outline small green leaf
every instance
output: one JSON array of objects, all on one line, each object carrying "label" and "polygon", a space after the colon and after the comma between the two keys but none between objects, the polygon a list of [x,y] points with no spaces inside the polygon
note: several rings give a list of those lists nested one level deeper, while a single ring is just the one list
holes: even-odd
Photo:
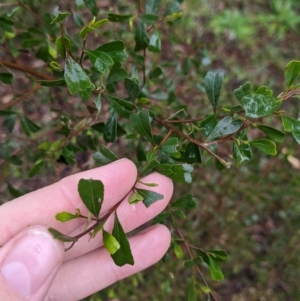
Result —
[{"label": "small green leaf", "polygon": [[110,150],[105,146],[100,144],[99,151],[92,155],[93,158],[95,162],[98,166],[103,166],[115,161],[118,160],[118,157]]},{"label": "small green leaf", "polygon": [[242,100],[244,96],[247,96],[251,94],[252,93],[251,90],[251,86],[249,82],[246,83],[242,86],[241,86],[238,88],[234,90],[234,93],[237,99],[241,104],[242,102]]},{"label": "small green leaf", "polygon": [[196,301],[195,292],[194,286],[194,282],[193,278],[191,278],[189,284],[188,297],[188,301]]},{"label": "small green leaf", "polygon": [[300,120],[295,119],[287,116],[281,116],[283,124],[285,131],[290,132],[291,132],[298,144],[300,144]]},{"label": "small green leaf", "polygon": [[105,223],[105,220],[96,225],[96,227],[92,230],[94,231],[89,232],[90,238],[95,238],[98,233],[102,230]]},{"label": "small green leaf", "polygon": [[109,22],[109,20],[107,19],[101,19],[103,20],[99,20],[94,23],[93,23],[92,27],[95,29],[101,27]]},{"label": "small green leaf", "polygon": [[108,68],[114,64],[114,62],[109,55],[104,52],[97,50],[91,51],[85,50],[85,52],[88,56],[92,64],[95,68],[98,71],[102,74],[106,73],[108,70]]},{"label": "small green leaf", "polygon": [[252,156],[252,152],[249,143],[244,143],[243,141],[248,141],[247,135],[245,134],[240,134],[242,135],[237,135],[237,138],[241,139],[242,141],[234,141],[233,146],[233,158],[236,159],[237,163],[237,166],[239,166],[243,163],[250,160]]},{"label": "small green leaf", "polygon": [[128,75],[127,71],[123,68],[122,68],[120,63],[115,63],[112,67],[108,76],[106,83],[109,84],[117,82],[122,80],[129,76]]},{"label": "small green leaf", "polygon": [[164,14],[164,16],[169,16],[174,14],[175,13],[181,12],[180,11],[180,4],[178,0],[172,0],[174,1],[170,2]]},{"label": "small green leaf", "polygon": [[137,148],[137,158],[139,162],[144,161],[146,161],[147,157],[146,159],[146,155],[144,149],[140,140],[139,138]]},{"label": "small green leaf", "polygon": [[205,77],[205,83],[204,81],[205,89],[206,93],[213,107],[214,113],[216,112],[217,102],[219,98],[223,82],[224,74],[221,72],[215,72],[209,71]]},{"label": "small green leaf", "polygon": [[148,25],[152,25],[158,20],[158,16],[157,15],[149,14],[143,14],[145,15],[140,15],[139,17],[142,21],[144,24]]},{"label": "small green leaf", "polygon": [[197,206],[197,202],[195,198],[193,198],[192,194],[189,193],[181,197],[175,201],[171,203],[171,207],[175,207],[185,209],[192,209],[196,207]]},{"label": "small green leaf", "polygon": [[130,99],[133,101],[135,100],[138,95],[140,90],[138,81],[135,79],[125,78],[124,84],[125,82],[125,88],[128,94]]},{"label": "small green leaf", "polygon": [[147,138],[154,146],[155,144],[154,139],[152,134],[150,122],[150,118],[148,110],[143,109],[143,110],[133,114],[131,114],[130,119],[132,123],[133,126],[136,130],[141,136]]},{"label": "small green leaf", "polygon": [[14,128],[16,121],[18,117],[18,114],[17,114],[13,112],[13,114],[8,115],[4,120],[2,124],[2,125],[4,125],[2,126],[7,128],[9,132],[12,132]]},{"label": "small green leaf", "polygon": [[227,116],[222,119],[219,122],[209,135],[207,138],[207,141],[213,140],[220,137],[225,136],[232,134],[236,132],[242,127],[243,123],[241,120],[235,119],[234,120],[231,116]]},{"label": "small green leaf", "polygon": [[45,162],[40,160],[36,162],[34,166],[33,166],[29,172],[29,178],[31,178],[35,176],[39,171],[44,164],[44,163]]},{"label": "small green leaf", "polygon": [[146,14],[151,14],[155,15],[160,4],[161,0],[146,0]]},{"label": "small green leaf", "polygon": [[69,212],[63,211],[64,212],[57,213],[55,217],[57,221],[65,222],[80,217],[80,214],[79,213],[73,214]]},{"label": "small green leaf", "polygon": [[174,252],[177,258],[179,259],[183,258],[183,256],[184,254],[182,249],[180,245],[174,242],[173,244],[174,250]]},{"label": "small green leaf", "polygon": [[151,71],[149,74],[149,79],[153,79],[158,78],[162,75],[163,75],[163,72],[161,68],[159,67],[157,67],[152,70]]},{"label": "small green leaf", "polygon": [[123,41],[121,40],[116,40],[102,45],[95,50],[98,50],[107,53],[112,59],[115,63],[124,61],[127,57],[125,51],[125,45]]},{"label": "small green leaf", "polygon": [[58,13],[58,15],[52,20],[51,24],[54,24],[62,21],[67,17],[71,15],[71,13],[67,12],[63,13]]},{"label": "small green leaf", "polygon": [[[185,151],[185,161],[190,164],[195,163],[201,163],[201,156],[199,148],[200,147],[192,142],[191,142],[187,144]],[[195,138],[193,134],[190,136],[193,138]]]},{"label": "small green leaf", "polygon": [[98,118],[101,113],[102,109],[102,98],[100,92],[96,98],[95,98],[94,102],[97,109],[97,114],[96,118]]},{"label": "small green leaf", "polygon": [[205,136],[208,136],[216,126],[218,122],[218,118],[217,114],[213,114],[208,116],[200,122],[200,126],[201,130]]},{"label": "small green leaf", "polygon": [[191,260],[188,260],[184,262],[184,267],[187,268],[192,268],[196,265],[201,264],[203,261],[202,257],[197,257]]},{"label": "small green leaf", "polygon": [[128,201],[130,204],[134,204],[144,200],[144,198],[137,192],[133,192],[128,199]]},{"label": "small green leaf", "polygon": [[175,165],[167,164],[159,164],[159,165],[155,167],[155,170],[160,173],[167,176],[176,181],[190,183],[192,182],[192,178],[191,174],[193,170],[192,166],[188,164],[173,164]]},{"label": "small green leaf", "polygon": [[154,158],[148,159],[147,157],[148,162],[143,166],[139,172],[140,177],[144,176],[148,174],[152,171],[153,171],[156,166],[159,165],[159,164],[156,157]]},{"label": "small green leaf", "polygon": [[66,38],[68,37],[63,37],[61,36],[56,39],[55,43],[58,53],[64,58],[66,58],[66,54],[67,52],[71,52],[71,47],[72,45],[70,39]]},{"label": "small green leaf", "polygon": [[102,228],[103,242],[106,249],[110,254],[114,254],[115,253],[120,249],[120,245],[119,243],[114,236],[109,233],[103,229]]},{"label": "small green leaf", "polygon": [[136,107],[135,106],[133,103],[117,98],[110,95],[105,95],[105,97],[108,101],[110,104],[119,115],[126,118],[129,118],[132,110]]},{"label": "small green leaf", "polygon": [[8,17],[0,16],[0,28],[5,31],[10,32],[14,32],[13,28],[14,22],[10,19],[6,18]]},{"label": "small green leaf", "polygon": [[87,8],[88,8],[95,18],[98,15],[99,9],[98,9],[96,0],[84,0],[85,3]]},{"label": "small green leaf", "polygon": [[66,84],[66,83],[65,79],[59,79],[57,80],[38,80],[38,81],[41,85],[42,86],[50,87],[57,86],[62,86]]},{"label": "small green leaf", "polygon": [[179,142],[177,137],[174,137],[170,138],[163,143],[160,148],[162,151],[175,157],[175,158],[179,158],[180,157],[180,153],[177,150],[177,149]]},{"label": "small green leaf", "polygon": [[16,198],[22,196],[24,193],[21,191],[15,188],[7,181],[6,180],[7,187],[9,192],[12,196]]},{"label": "small green leaf", "polygon": [[259,125],[255,126],[259,129],[273,140],[277,141],[278,142],[283,142],[283,141],[285,137],[285,133],[275,128],[269,126],[261,125]]},{"label": "small green leaf", "polygon": [[115,142],[117,135],[117,116],[115,112],[112,112],[110,116],[105,124],[103,135],[103,139],[107,142]]},{"label": "small green leaf", "polygon": [[122,22],[128,20],[133,16],[131,15],[124,15],[112,14],[108,14],[108,20],[111,22]]},{"label": "small green leaf", "polygon": [[260,86],[256,92],[256,94],[259,94],[267,96],[271,96],[273,95],[273,91],[264,86],[261,87]]},{"label": "small green leaf", "polygon": [[85,39],[88,33],[94,30],[94,28],[88,25],[87,25],[80,31],[80,35],[81,39]]},{"label": "small green leaf", "polygon": [[71,95],[74,95],[79,92],[84,99],[88,99],[95,88],[94,84],[93,84],[88,76],[79,64],[74,60],[70,57],[67,57],[65,65],[65,69],[64,76],[66,83]]},{"label": "small green leaf", "polygon": [[149,51],[157,53],[161,52],[161,38],[159,33],[156,29],[150,38],[149,45],[148,47]]},{"label": "small green leaf", "polygon": [[298,76],[300,72],[300,61],[298,61],[292,60],[294,61],[290,61],[285,68],[285,76],[286,84],[288,88],[291,86]]},{"label": "small green leaf", "polygon": [[152,204],[155,202],[164,198],[164,195],[161,194],[150,190],[138,189],[137,187],[136,190],[141,197],[143,198],[143,202],[147,208]]},{"label": "small green leaf", "polygon": [[149,44],[149,39],[146,32],[145,27],[142,21],[139,21],[137,26],[136,28],[135,37],[135,41],[136,43],[134,51],[136,51],[136,52],[147,48]]},{"label": "small green leaf", "polygon": [[134,265],[134,260],[131,251],[129,242],[123,229],[121,224],[120,223],[116,212],[115,211],[115,216],[114,225],[113,229],[112,234],[118,242],[120,244],[120,248],[113,254],[111,256],[114,261],[115,265],[122,266],[126,264]]},{"label": "small green leaf", "polygon": [[249,94],[248,96],[244,96],[241,101],[240,101],[245,111],[245,114],[247,117],[256,118],[270,115],[271,114],[279,108],[282,102],[283,101],[272,96],[266,96],[259,94]]},{"label": "small green leaf", "polygon": [[76,26],[79,27],[79,28],[84,26],[84,22],[80,16],[80,15],[73,11],[72,14],[73,20]]},{"label": "small green leaf", "polygon": [[210,256],[214,258],[214,260],[219,262],[223,262],[227,261],[228,255],[226,251],[221,249],[211,249],[206,251]]},{"label": "small green leaf", "polygon": [[208,265],[209,263],[211,277],[216,281],[219,281],[224,279],[224,276],[219,266],[218,267],[218,263],[212,256],[208,256]]},{"label": "small green leaf", "polygon": [[207,294],[211,293],[212,290],[208,286],[200,284],[198,284],[200,289],[205,293]]},{"label": "small green leaf", "polygon": [[11,73],[0,73],[0,81],[6,84],[12,85],[10,84],[12,84],[13,76]]},{"label": "small green leaf", "polygon": [[74,242],[78,241],[78,239],[73,237],[68,236],[63,234],[57,230],[53,228],[48,228],[48,231],[52,234],[54,238],[59,240],[63,242]]},{"label": "small green leaf", "polygon": [[273,141],[265,139],[255,139],[257,140],[253,140],[249,141],[250,144],[259,149],[267,154],[274,156],[277,154],[276,145]]},{"label": "small green leaf", "polygon": [[100,211],[102,206],[104,195],[104,187],[103,183],[99,180],[88,179],[88,180],[84,179],[80,179],[79,183],[78,184],[78,191],[81,198],[81,199],[90,212],[96,217],[98,217]]}]

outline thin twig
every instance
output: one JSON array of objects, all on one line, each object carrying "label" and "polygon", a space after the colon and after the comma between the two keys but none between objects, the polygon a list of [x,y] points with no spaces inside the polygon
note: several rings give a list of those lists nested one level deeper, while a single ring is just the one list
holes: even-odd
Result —
[{"label": "thin twig", "polygon": [[32,11],[32,10],[19,0],[18,0],[18,4],[24,8],[26,10],[33,16],[42,24],[44,24],[43,18],[42,20],[35,12]]}]

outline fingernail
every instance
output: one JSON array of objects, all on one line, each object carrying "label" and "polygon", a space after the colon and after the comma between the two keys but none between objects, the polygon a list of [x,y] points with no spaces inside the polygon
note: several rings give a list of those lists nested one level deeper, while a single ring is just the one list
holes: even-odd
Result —
[{"label": "fingernail", "polygon": [[20,295],[26,297],[34,294],[41,288],[43,284],[53,271],[60,261],[59,249],[57,244],[53,239],[50,234],[39,230],[32,230],[25,236],[16,241],[11,250],[7,255],[2,264],[0,271],[7,283]]}]

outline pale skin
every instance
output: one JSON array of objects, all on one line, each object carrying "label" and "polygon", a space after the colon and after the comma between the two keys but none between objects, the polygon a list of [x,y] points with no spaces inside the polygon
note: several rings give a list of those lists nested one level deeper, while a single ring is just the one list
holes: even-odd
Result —
[{"label": "pale skin", "polygon": [[[157,202],[146,208],[142,202],[131,206],[127,201],[128,195],[136,180],[137,172],[135,165],[127,159],[122,159],[108,165],[83,172],[70,176],[54,184],[33,192],[0,206],[0,272],[0,300],[11,301],[19,301],[23,300],[32,301],[76,301],[92,294],[122,279],[145,269],[160,260],[167,250],[170,244],[170,232],[164,225],[151,226],[145,230],[129,238],[135,264],[121,267],[116,266],[103,246],[101,235],[89,241],[89,235],[85,236],[79,240],[71,250],[64,252],[66,245],[55,239],[47,232],[48,227],[52,227],[67,235],[73,236],[83,231],[85,220],[74,220],[64,223],[55,220],[55,215],[59,212],[65,211],[74,212],[77,207],[86,216],[87,211],[78,194],[77,189],[78,182],[81,178],[101,180],[105,186],[104,200],[100,216],[104,214],[120,200],[124,199],[117,210],[120,222],[126,232],[132,231],[158,215],[167,205],[171,198],[173,191],[173,185],[170,179],[157,173],[151,174],[141,180],[147,183],[158,183],[157,187],[146,187],[138,183],[138,187],[155,191],[164,195],[164,199]],[[110,217],[105,227],[107,231],[111,231],[113,221]]]}]

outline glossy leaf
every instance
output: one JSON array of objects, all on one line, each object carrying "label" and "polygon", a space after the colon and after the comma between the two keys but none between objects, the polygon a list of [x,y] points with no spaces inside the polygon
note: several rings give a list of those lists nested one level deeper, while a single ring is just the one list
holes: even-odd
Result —
[{"label": "glossy leaf", "polygon": [[149,51],[158,53],[161,52],[161,38],[159,33],[156,29],[150,38],[149,45],[148,47]]},{"label": "glossy leaf", "polygon": [[117,117],[115,113],[113,112],[107,120],[107,121],[105,124],[103,135],[104,140],[107,142],[113,142],[116,140],[117,134]]},{"label": "glossy leaf", "polygon": [[132,110],[136,107],[135,106],[133,103],[114,97],[110,95],[105,95],[105,97],[108,101],[110,104],[119,115],[126,118],[129,118]]},{"label": "glossy leaf", "polygon": [[231,116],[227,116],[220,120],[219,122],[209,135],[207,138],[207,141],[213,140],[220,137],[225,136],[232,134],[236,132],[242,127],[243,123],[241,120],[235,119],[234,120]]},{"label": "glossy leaf", "polygon": [[221,72],[215,72],[209,71],[205,77],[205,80],[204,84],[206,93],[209,99],[211,104],[213,107],[214,112],[216,112],[217,102],[219,98],[223,82],[224,74]]},{"label": "glossy leaf", "polygon": [[227,261],[228,255],[226,251],[221,249],[213,249],[205,251],[215,260],[219,262],[223,262]]},{"label": "glossy leaf", "polygon": [[87,8],[88,8],[93,15],[94,16],[96,17],[98,15],[99,9],[98,9],[96,0],[84,0],[85,3]]},{"label": "glossy leaf", "polygon": [[115,161],[118,160],[118,157],[109,149],[105,146],[100,144],[99,151],[93,154],[92,156],[97,166],[103,166]]},{"label": "glossy leaf", "polygon": [[66,83],[65,79],[59,79],[57,80],[41,80],[37,81],[41,84],[41,86],[51,87],[56,86],[62,86],[66,85]]},{"label": "glossy leaf", "polygon": [[13,78],[13,74],[9,73],[5,72],[7,73],[0,73],[0,81],[6,84],[7,84],[11,85],[12,83]]},{"label": "glossy leaf", "polygon": [[59,54],[64,58],[66,58],[66,52],[70,52],[71,50],[71,42],[69,38],[60,36],[55,41],[56,48]]},{"label": "glossy leaf", "polygon": [[98,94],[96,98],[94,100],[95,105],[97,109],[97,114],[96,118],[98,118],[101,113],[102,109],[102,99],[101,94]]},{"label": "glossy leaf", "polygon": [[273,91],[264,86],[261,87],[260,86],[256,92],[256,94],[259,94],[267,96],[271,96],[273,95]]},{"label": "glossy leaf", "polygon": [[7,128],[9,132],[12,132],[14,128],[16,121],[18,117],[18,114],[14,113],[15,114],[11,114],[7,116],[6,116],[2,124],[2,125],[4,125],[2,126]]},{"label": "glossy leaf", "polygon": [[155,15],[160,4],[161,0],[146,0],[146,11],[145,9],[146,14],[151,14]]},{"label": "glossy leaf", "polygon": [[61,222],[66,222],[71,220],[74,219],[78,218],[80,215],[79,213],[73,214],[69,212],[63,211],[64,212],[57,213],[55,217],[56,219],[57,220]]},{"label": "glossy leaf", "polygon": [[246,83],[242,86],[241,86],[238,88],[234,90],[234,93],[237,99],[241,104],[242,102],[242,100],[244,96],[247,96],[251,94],[252,93],[251,90],[251,86],[249,82]]},{"label": "glossy leaf", "polygon": [[249,141],[250,144],[264,152],[269,155],[275,156],[277,154],[276,145],[273,141],[265,139],[255,139],[257,140],[253,140]]},{"label": "glossy leaf", "polygon": [[285,79],[287,87],[290,87],[294,82],[298,76],[300,72],[300,61],[298,61],[292,60],[294,61],[290,61],[285,68]]},{"label": "glossy leaf", "polygon": [[[250,145],[248,143],[244,143],[241,141],[234,141],[233,146],[233,158],[236,159],[237,163],[237,166],[239,166],[243,163],[250,160],[252,156],[252,153]],[[242,135],[239,135],[237,138],[244,141],[248,141],[246,133]]]},{"label": "glossy leaf", "polygon": [[128,20],[133,16],[131,15],[124,15],[112,14],[108,14],[108,20],[111,22],[122,22]]},{"label": "glossy leaf", "polygon": [[216,281],[219,281],[224,279],[224,276],[219,266],[217,261],[211,256],[208,256],[208,265],[209,263],[211,277]]},{"label": "glossy leaf", "polygon": [[76,238],[71,237],[63,234],[57,230],[53,228],[48,228],[48,231],[52,234],[54,238],[59,240],[63,242],[75,242],[79,240]]},{"label": "glossy leaf", "polygon": [[115,63],[112,67],[108,76],[106,83],[109,84],[117,82],[122,80],[129,76],[128,75],[127,71],[123,68],[122,68],[120,63]]},{"label": "glossy leaf", "polygon": [[121,224],[120,223],[116,212],[115,211],[115,216],[114,225],[113,229],[112,234],[118,242],[120,244],[120,248],[113,254],[111,256],[114,261],[115,264],[119,266],[123,266],[126,264],[134,265],[134,260],[131,251],[129,242],[123,229]]},{"label": "glossy leaf", "polygon": [[149,44],[149,39],[146,32],[145,27],[142,21],[139,21],[139,22],[136,28],[135,37],[135,43],[136,43],[134,51],[136,51],[136,52],[147,48]]},{"label": "glossy leaf", "polygon": [[67,17],[71,15],[71,13],[67,12],[63,12],[65,13],[58,13],[58,15],[52,20],[51,24],[54,24],[62,21]]},{"label": "glossy leaf", "polygon": [[134,192],[129,196],[128,201],[130,204],[134,204],[144,200],[144,199],[138,192]]},{"label": "glossy leaf", "polygon": [[139,17],[142,21],[144,24],[148,25],[152,25],[158,20],[158,16],[157,15],[149,14],[143,14],[145,15],[140,15]]},{"label": "glossy leaf", "polygon": [[124,84],[125,82],[125,88],[128,94],[130,99],[133,101],[135,100],[138,95],[140,90],[138,81],[135,79],[125,78]]},{"label": "glossy leaf", "polygon": [[259,94],[251,94],[242,98],[241,103],[242,104],[245,111],[245,114],[247,117],[256,118],[270,115],[271,114],[279,108],[282,102],[283,101],[272,96],[266,96]]},{"label": "glossy leaf", "polygon": [[269,126],[263,125],[257,125],[256,127],[259,129],[273,140],[279,142],[283,142],[283,141],[285,137],[285,133],[275,128]]},{"label": "glossy leaf", "polygon": [[180,245],[175,242],[173,243],[174,251],[174,252],[177,258],[179,259],[183,258],[183,251]]},{"label": "glossy leaf", "polygon": [[105,220],[99,223],[97,223],[97,224],[93,230],[94,231],[89,232],[90,238],[95,238],[98,233],[102,230],[105,223]]},{"label": "glossy leaf", "polygon": [[154,79],[160,77],[162,75],[163,75],[162,69],[159,67],[157,67],[152,70],[151,71],[149,74],[149,79]]},{"label": "glossy leaf", "polygon": [[139,162],[144,161],[146,161],[147,157],[146,159],[146,155],[142,144],[140,140],[138,141],[137,150],[137,158]]},{"label": "glossy leaf", "polygon": [[196,199],[194,198],[193,197],[191,193],[190,193],[181,197],[175,201],[171,203],[171,207],[175,207],[185,209],[192,209],[196,207],[197,205]]},{"label": "glossy leaf", "polygon": [[75,95],[76,93],[80,93],[80,94],[84,99],[88,99],[95,88],[90,79],[80,65],[70,57],[67,57],[65,66],[64,77],[68,88],[71,95]]},{"label": "glossy leaf", "polygon": [[81,199],[90,212],[96,217],[98,217],[100,211],[102,206],[104,195],[104,187],[103,183],[99,180],[88,179],[88,180],[84,179],[80,179],[79,183],[78,184],[78,191]]},{"label": "glossy leaf", "polygon": [[288,132],[292,132],[292,134],[299,145],[300,143],[300,120],[295,119],[287,116],[281,116],[284,129]]},{"label": "glossy leaf", "polygon": [[34,166],[33,166],[29,172],[29,178],[31,178],[35,176],[37,173],[38,175],[38,173],[43,165],[44,165],[44,161],[39,160],[39,161],[36,162]]},{"label": "glossy leaf", "polygon": [[112,59],[115,63],[124,61],[127,57],[125,51],[125,45],[123,41],[121,40],[117,40],[102,45],[95,50],[98,50],[107,53]]},{"label": "glossy leaf", "polygon": [[203,120],[200,122],[200,126],[201,130],[205,136],[208,136],[216,126],[218,122],[218,119],[217,114],[213,114],[208,116]]},{"label": "glossy leaf", "polygon": [[164,152],[173,156],[176,158],[179,158],[180,156],[180,154],[177,149],[179,142],[177,137],[173,137],[168,139],[161,145],[160,149]]},{"label": "glossy leaf", "polygon": [[97,50],[91,51],[85,50],[85,52],[88,56],[92,64],[95,68],[98,71],[103,74],[107,72],[109,67],[113,65],[114,63],[110,56],[104,52]]},{"label": "glossy leaf", "polygon": [[[185,161],[190,164],[195,163],[201,163],[201,156],[199,148],[199,146],[191,142],[189,142],[186,147],[184,157],[185,155]],[[190,136],[193,138],[195,138],[193,134]]]},{"label": "glossy leaf", "polygon": [[151,129],[149,111],[144,109],[140,111],[131,115],[130,118],[131,121],[133,126],[138,133],[143,137],[144,137],[148,140],[154,145],[155,144]]},{"label": "glossy leaf", "polygon": [[120,249],[120,245],[119,243],[114,236],[103,229],[102,228],[102,232],[103,242],[106,249],[110,254],[114,254],[115,253]]},{"label": "glossy leaf", "polygon": [[181,12],[180,11],[180,6],[179,1],[175,0],[171,1],[173,2],[170,2],[164,14],[164,16],[169,16],[174,14],[175,13]]},{"label": "glossy leaf", "polygon": [[188,164],[173,164],[175,165],[167,164],[158,164],[160,165],[156,166],[155,170],[160,173],[167,176],[176,181],[190,183],[192,182],[192,178],[191,174],[193,170],[192,166]]},{"label": "glossy leaf", "polygon": [[164,195],[161,194],[154,191],[142,189],[136,188],[136,190],[141,197],[142,195],[143,201],[143,202],[147,208],[152,204],[164,198]]}]

